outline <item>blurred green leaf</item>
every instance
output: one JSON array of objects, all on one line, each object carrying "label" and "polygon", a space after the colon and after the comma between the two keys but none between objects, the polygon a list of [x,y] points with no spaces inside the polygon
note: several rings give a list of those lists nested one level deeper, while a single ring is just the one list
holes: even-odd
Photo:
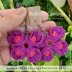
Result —
[{"label": "blurred green leaf", "polygon": [[72,30],[70,36],[72,39]]},{"label": "blurred green leaf", "polygon": [[70,51],[69,49],[65,55],[65,57],[69,59],[70,57]]},{"label": "blurred green leaf", "polygon": [[27,7],[30,6],[36,5],[35,4],[35,0],[23,0],[22,4]]},{"label": "blurred green leaf", "polygon": [[10,7],[10,5],[9,0],[2,0],[2,2],[4,6],[5,9],[9,9]]},{"label": "blurred green leaf", "polygon": [[72,42],[71,42],[68,47],[69,50],[72,50]]},{"label": "blurred green leaf", "polygon": [[62,7],[65,5],[66,0],[52,0],[52,2],[54,2],[57,6]]},{"label": "blurred green leaf", "polygon": [[66,41],[69,45],[71,43],[72,39],[70,36],[70,32],[66,37]]},{"label": "blurred green leaf", "polygon": [[8,64],[8,65],[15,66],[19,65],[18,62],[19,61],[10,61]]},{"label": "blurred green leaf", "polygon": [[19,65],[23,65],[23,61],[19,61]]},{"label": "blurred green leaf", "polygon": [[53,60],[49,62],[45,62],[44,65],[45,66],[59,66],[59,61],[57,57],[55,55]]},{"label": "blurred green leaf", "polygon": [[71,64],[69,59],[66,63],[66,66],[72,66],[72,62]]},{"label": "blurred green leaf", "polygon": [[68,32],[71,32],[72,30],[72,26],[68,26]]},{"label": "blurred green leaf", "polygon": [[30,65],[30,61],[29,63],[26,57],[23,61],[23,65]]},{"label": "blurred green leaf", "polygon": [[68,60],[66,62],[67,67],[68,66],[72,66],[72,50],[69,50],[68,55]]},{"label": "blurred green leaf", "polygon": [[39,62],[35,64],[39,66],[44,64],[44,62],[43,61],[39,61]]}]

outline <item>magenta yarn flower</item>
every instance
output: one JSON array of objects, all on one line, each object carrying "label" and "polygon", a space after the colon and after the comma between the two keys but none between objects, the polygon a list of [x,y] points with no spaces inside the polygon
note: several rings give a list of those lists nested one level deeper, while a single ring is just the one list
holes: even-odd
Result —
[{"label": "magenta yarn flower", "polygon": [[24,49],[24,42],[19,42],[21,43],[16,43],[11,45],[11,49],[17,48],[21,47],[19,48]]},{"label": "magenta yarn flower", "polygon": [[52,53],[51,47],[45,47],[42,51],[41,49],[41,53],[42,57],[41,60],[44,61],[51,61],[52,60],[54,56],[53,55],[53,51]]},{"label": "magenta yarn flower", "polygon": [[36,63],[41,60],[41,53],[39,49],[32,47],[28,49],[27,50],[27,58],[29,62]]},{"label": "magenta yarn flower", "polygon": [[22,31],[18,30],[13,31],[9,34],[8,39],[9,44],[10,42],[11,51],[10,49],[11,54],[11,58],[12,57],[16,60],[23,60],[26,56],[27,58],[27,59],[29,62],[36,63],[41,60],[43,61],[47,61],[48,62],[52,60],[54,56],[53,53],[54,52],[58,54],[60,56],[61,56],[65,55],[68,50],[68,46],[66,42],[66,41],[61,40],[61,39],[64,35],[65,34],[65,30],[61,27],[60,26],[56,26],[56,27],[51,28],[49,32],[45,33],[42,33],[42,32],[38,30],[34,30],[27,34],[22,33]]},{"label": "magenta yarn flower", "polygon": [[66,54],[68,50],[68,45],[66,41],[61,40],[59,41],[58,41],[53,49],[55,52],[56,53],[60,56],[62,56]]},{"label": "magenta yarn flower", "polygon": [[11,48],[11,57],[15,59],[16,60],[23,60],[25,57],[25,53],[26,55],[25,49],[24,49],[20,47],[14,47],[16,48]]},{"label": "magenta yarn flower", "polygon": [[45,37],[45,46],[50,46],[52,48],[53,47],[55,42],[56,42],[50,35],[46,34]]},{"label": "magenta yarn flower", "polygon": [[65,29],[64,31],[63,27],[59,26],[57,26],[50,29],[50,35],[53,39],[58,40],[62,38],[63,38],[63,37],[65,33]]},{"label": "magenta yarn flower", "polygon": [[18,30],[14,30],[16,31],[12,31],[9,35],[8,37],[8,41],[11,45],[12,44],[18,43],[24,40],[24,36],[22,32],[23,31]]},{"label": "magenta yarn flower", "polygon": [[41,31],[37,30],[35,30],[31,32],[29,38],[32,44],[37,47],[40,48],[44,47],[44,37]]}]

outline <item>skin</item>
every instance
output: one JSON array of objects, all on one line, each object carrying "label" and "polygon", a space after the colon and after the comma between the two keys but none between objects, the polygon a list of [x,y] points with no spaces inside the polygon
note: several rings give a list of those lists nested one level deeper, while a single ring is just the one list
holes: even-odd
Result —
[{"label": "skin", "polygon": [[72,13],[72,0],[67,0],[70,7]]},{"label": "skin", "polygon": [[[10,55],[9,46],[9,44],[7,40],[7,32],[8,32],[14,29],[14,28],[18,28],[22,29],[22,26],[20,27],[21,24],[26,17],[26,13],[27,13],[26,9],[22,7],[23,8],[14,9],[4,10],[0,11],[0,65],[3,66],[1,65],[6,65],[9,61],[13,60]],[[46,11],[41,11],[41,20],[42,22],[41,26],[43,30],[47,30],[51,28],[52,27],[56,26],[55,22],[51,21],[47,21],[48,19],[48,13],[44,12]],[[31,30],[35,27],[29,27],[30,31]],[[23,24],[25,24],[24,22]]]}]

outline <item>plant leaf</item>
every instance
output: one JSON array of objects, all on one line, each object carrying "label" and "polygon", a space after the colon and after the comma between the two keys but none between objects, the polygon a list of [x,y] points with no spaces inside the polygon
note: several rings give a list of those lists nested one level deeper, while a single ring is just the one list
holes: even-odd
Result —
[{"label": "plant leaf", "polygon": [[18,61],[11,61],[7,64],[13,66],[17,66],[18,65]]},{"label": "plant leaf", "polygon": [[39,66],[41,65],[41,66],[45,63],[42,61],[39,61],[39,62],[35,64]]},{"label": "plant leaf", "polygon": [[70,49],[69,54],[68,61],[66,63],[67,66],[72,66],[72,59],[71,54],[72,56],[72,51]]},{"label": "plant leaf", "polygon": [[26,57],[23,61],[23,65],[30,65],[30,64],[27,60],[27,59]]},{"label": "plant leaf", "polygon": [[59,66],[59,61],[57,57],[55,55],[53,60],[49,62],[45,62],[44,65],[47,66]]},{"label": "plant leaf", "polygon": [[71,42],[68,47],[69,50],[72,50],[72,42]]},{"label": "plant leaf", "polygon": [[35,0],[23,0],[23,2],[22,2],[24,6],[28,7],[27,6],[35,5]]},{"label": "plant leaf", "polygon": [[2,0],[2,2],[4,6],[5,9],[9,9],[10,7],[10,5],[9,0]]},{"label": "plant leaf", "polygon": [[63,7],[65,4],[66,0],[52,0],[54,3],[60,7]]},{"label": "plant leaf", "polygon": [[70,36],[72,39],[72,30]]},{"label": "plant leaf", "polygon": [[72,26],[68,26],[68,32],[71,32],[72,30]]}]

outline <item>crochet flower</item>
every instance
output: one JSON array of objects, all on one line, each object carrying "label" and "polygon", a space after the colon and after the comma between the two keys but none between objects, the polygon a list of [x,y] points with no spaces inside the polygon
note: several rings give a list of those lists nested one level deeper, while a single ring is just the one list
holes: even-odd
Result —
[{"label": "crochet flower", "polygon": [[52,37],[47,34],[45,36],[45,46],[50,46],[52,48],[54,45],[55,41]]},{"label": "crochet flower", "polygon": [[66,54],[68,50],[68,46],[66,41],[61,40],[59,41],[58,41],[53,49],[59,56],[62,56]]},{"label": "crochet flower", "polygon": [[11,49],[17,48],[21,47],[19,48],[24,49],[24,43],[22,42],[20,43],[16,43],[11,45]]},{"label": "crochet flower", "polygon": [[50,29],[50,36],[54,38],[53,39],[57,40],[61,39],[64,35],[65,33],[65,29],[64,31],[63,27],[59,26],[57,26]]},{"label": "crochet flower", "polygon": [[42,32],[39,31],[39,30],[35,30],[31,32],[29,38],[32,44],[37,47],[39,48],[44,47],[44,37],[42,33]]},{"label": "crochet flower", "polygon": [[54,56],[53,57],[53,53],[50,47],[45,47],[41,52],[42,57],[41,60],[44,61],[51,61],[52,60]]},{"label": "crochet flower", "polygon": [[12,31],[9,35],[8,38],[8,42],[11,44],[20,43],[23,39],[24,41],[24,36],[22,32],[23,31],[18,30],[14,30],[16,31]]},{"label": "crochet flower", "polygon": [[23,60],[26,56],[27,58],[27,59],[29,62],[36,63],[41,60],[43,61],[47,61],[48,62],[52,60],[54,56],[53,53],[54,52],[58,54],[60,56],[61,56],[65,55],[68,50],[68,46],[66,42],[66,41],[61,40],[62,37],[64,36],[65,32],[63,28],[59,26],[58,26],[51,28],[49,32],[43,33],[42,32],[38,30],[34,30],[27,34],[28,33],[25,34],[21,32],[23,31],[17,30],[13,31],[9,34],[8,39],[8,40],[10,44],[11,49],[10,52],[12,57],[16,60]]},{"label": "crochet flower", "polygon": [[16,60],[23,60],[25,56],[25,49],[24,49],[20,47],[14,47],[16,48],[11,48],[11,54],[12,58],[14,58]]},{"label": "crochet flower", "polygon": [[29,62],[36,63],[41,60],[41,53],[39,49],[32,47],[28,49],[27,50],[27,58]]}]

